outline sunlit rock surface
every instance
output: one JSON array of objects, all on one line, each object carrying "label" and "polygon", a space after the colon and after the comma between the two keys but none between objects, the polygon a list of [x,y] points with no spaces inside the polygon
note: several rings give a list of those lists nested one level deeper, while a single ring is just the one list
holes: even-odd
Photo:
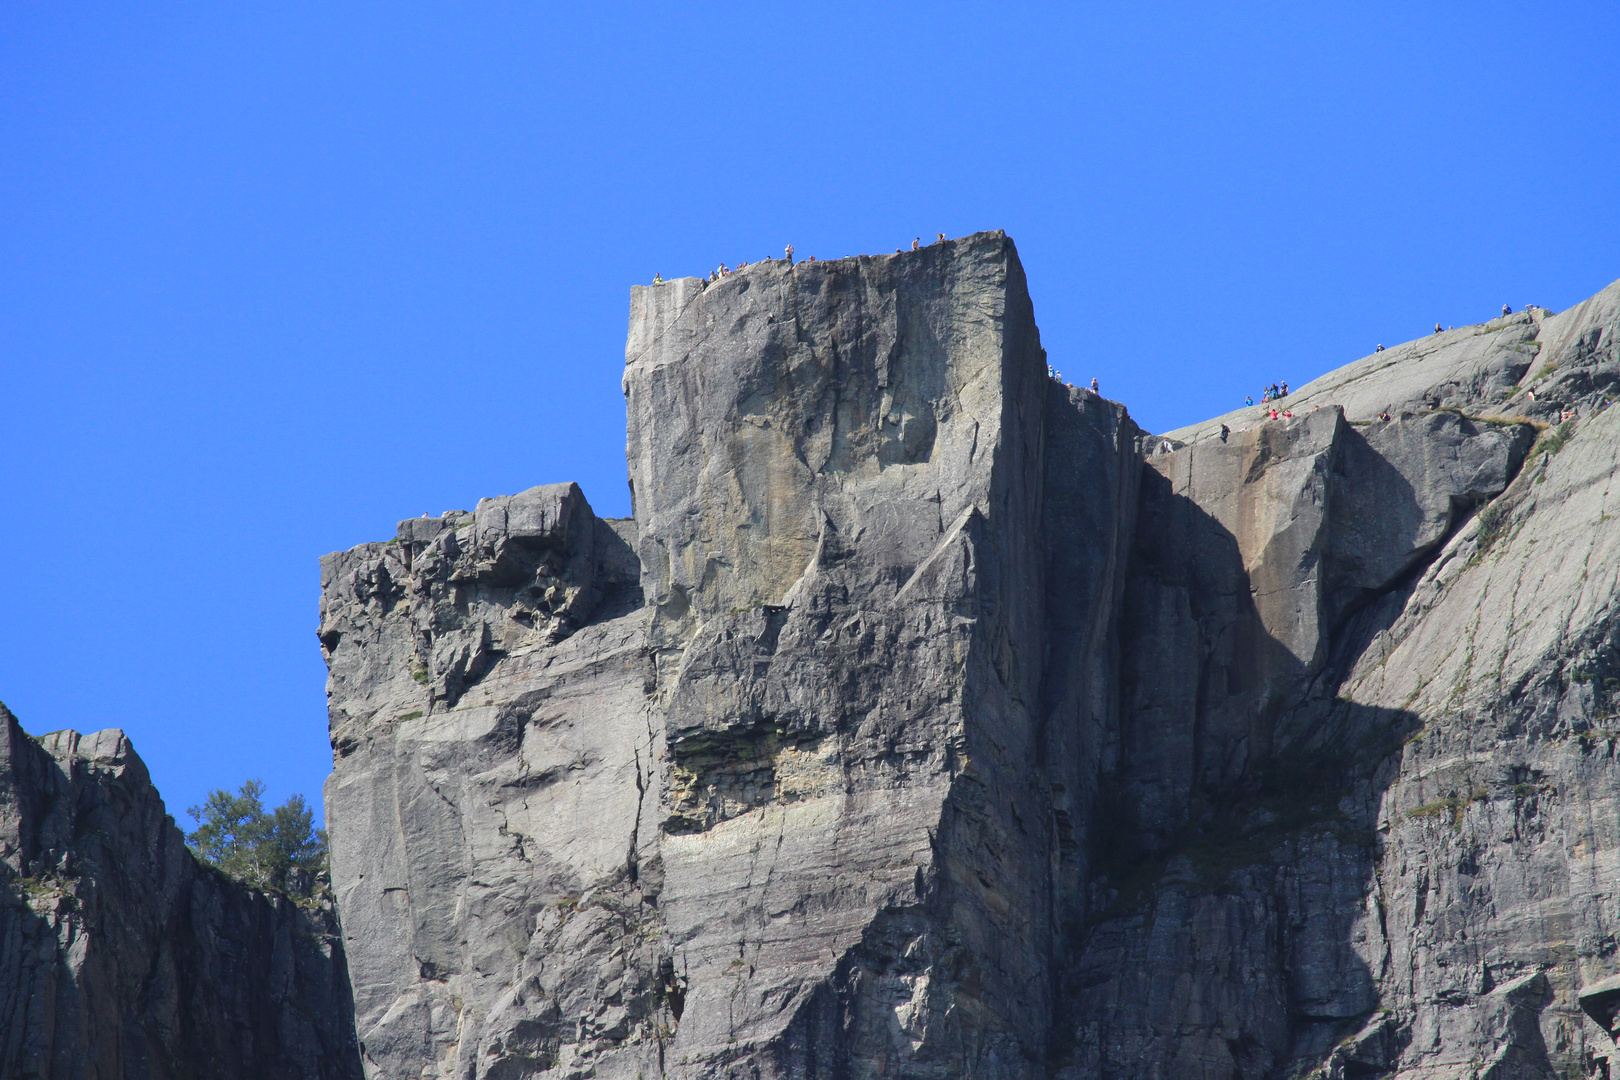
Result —
[{"label": "sunlit rock surface", "polygon": [[547,486],[399,527],[396,538],[325,559],[320,637],[331,670],[333,869],[364,1065],[372,1077],[1286,1077],[1527,1077],[1604,1075],[1620,1001],[1615,882],[1620,880],[1620,652],[1615,619],[1620,534],[1616,505],[1619,286],[1561,315],[1538,309],[1378,352],[1297,390],[1276,421],[1252,408],[1160,437],[1140,433],[1120,405],[1051,380],[1013,244],[988,232],[894,256],[754,266],[712,283],[688,279],[633,289],[625,374],[633,521],[602,521],[572,484]]}]

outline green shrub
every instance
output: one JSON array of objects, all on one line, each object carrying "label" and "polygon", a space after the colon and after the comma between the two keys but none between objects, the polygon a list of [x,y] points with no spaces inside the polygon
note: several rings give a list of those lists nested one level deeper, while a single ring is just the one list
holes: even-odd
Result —
[{"label": "green shrub", "polygon": [[1549,455],[1555,455],[1566,445],[1574,433],[1575,425],[1574,420],[1567,420],[1543,435],[1540,444],[1532,449],[1532,454],[1539,450]]},{"label": "green shrub", "polygon": [[1500,505],[1492,503],[1481,509],[1478,516],[1477,542],[1480,553],[1486,552],[1502,533],[1508,517],[1506,510]]}]

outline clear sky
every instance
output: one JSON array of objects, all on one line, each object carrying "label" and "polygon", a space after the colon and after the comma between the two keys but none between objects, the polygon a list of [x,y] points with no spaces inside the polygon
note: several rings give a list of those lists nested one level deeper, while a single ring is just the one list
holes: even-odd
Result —
[{"label": "clear sky", "polygon": [[125,728],[177,815],[213,788],[262,776],[276,802],[297,791],[316,801],[329,765],[316,619],[320,554],[392,535],[395,521],[547,482],[577,479],[600,514],[627,513],[620,376],[629,284],[778,254],[791,241],[802,258],[891,251],[917,237],[1005,228],[1019,244],[1051,361],[1074,382],[1094,377],[1152,431],[1232,409],[1267,380],[1304,381],[1372,350],[1531,302],[1561,309],[1620,277],[1620,4],[1601,2],[817,4],[14,3],[0,9],[0,543],[0,695],[31,730]]}]

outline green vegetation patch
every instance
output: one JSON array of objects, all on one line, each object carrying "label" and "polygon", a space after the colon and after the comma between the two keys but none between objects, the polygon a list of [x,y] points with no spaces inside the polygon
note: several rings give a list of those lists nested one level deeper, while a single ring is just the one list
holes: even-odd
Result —
[{"label": "green vegetation patch", "polygon": [[1490,503],[1480,510],[1478,517],[1478,525],[1476,535],[1479,553],[1485,553],[1503,533],[1509,517],[1508,511],[1498,503]]},{"label": "green vegetation patch", "polygon": [[212,790],[203,805],[190,807],[187,812],[198,824],[198,828],[186,836],[187,844],[199,860],[250,886],[278,891],[299,899],[311,896],[314,876],[327,867],[327,839],[325,831],[314,828],[313,813],[301,795],[294,795],[274,810],[267,810],[262,802],[265,787],[261,780],[249,779],[234,794],[222,789]]},{"label": "green vegetation patch", "polygon": [[1460,828],[1467,807],[1477,801],[1482,801],[1488,798],[1488,790],[1483,786],[1474,786],[1465,792],[1454,791],[1442,798],[1419,806],[1408,812],[1409,819],[1449,816],[1452,828]]},{"label": "green vegetation patch", "polygon": [[1551,455],[1555,455],[1565,447],[1575,433],[1575,420],[1567,420],[1548,431],[1544,431],[1540,441],[1532,450],[1532,454],[1538,451]]}]

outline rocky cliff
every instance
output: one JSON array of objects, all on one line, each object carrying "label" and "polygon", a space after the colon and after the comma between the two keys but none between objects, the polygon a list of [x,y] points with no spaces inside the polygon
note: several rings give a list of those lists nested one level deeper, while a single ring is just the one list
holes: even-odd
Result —
[{"label": "rocky cliff", "polygon": [[124,733],[113,729],[84,736],[68,731],[31,739],[0,705],[0,1075],[10,1080],[346,1080],[360,1076],[342,949],[331,904],[307,907],[242,886],[195,862]]},{"label": "rocky cliff", "polygon": [[1119,405],[1050,380],[1013,243],[985,233],[896,256],[754,266],[729,278],[633,289],[625,371],[633,521],[598,521],[575,486],[541,487],[434,520],[404,521],[395,540],[331,556],[322,566],[322,641],[330,664],[335,767],[326,795],[365,1062],[376,1077],[811,1077],[822,1074],[933,1077],[1538,1077],[1605,1074],[1620,996],[1613,881],[1620,854],[1614,711],[1620,680],[1614,617],[1620,526],[1610,526],[1620,286],[1559,317],[1540,309],[1375,354],[1299,390],[1278,420],[1251,409],[1163,436],[1144,436]]},{"label": "rocky cliff", "polygon": [[577,486],[557,483],[400,524],[394,538],[324,558],[319,640],[328,664],[334,770],[325,790],[337,913],[300,911],[196,869],[121,735],[24,737],[12,721],[0,787],[7,907],[0,1046],[5,1076],[366,1076],[447,1080],[868,1077],[1518,1080],[1611,1076],[1620,1026],[1620,535],[1619,284],[1563,314],[1537,309],[1377,352],[1295,391],[1278,418],[1254,407],[1160,436],[1138,431],[1123,406],[1051,378],[1013,244],[988,232],[894,256],[757,265],[710,283],[688,279],[632,290],[624,382],[633,519],[599,519]]},{"label": "rocky cliff", "polygon": [[652,1076],[1178,1077],[1606,1075],[1620,998],[1614,884],[1620,859],[1616,598],[1620,535],[1608,508],[1617,459],[1619,285],[1562,316],[1538,309],[1380,352],[1301,388],[1277,420],[1254,408],[1161,437],[1139,433],[1121,406],[1051,380],[1014,248],[1001,234],[981,234],[906,254],[818,263],[765,262],[711,284],[689,279],[632,291],[625,383],[633,521],[599,521],[574,486],[542,488],[401,526],[396,537],[324,561],[321,638],[330,666],[335,769],[327,791],[335,870],[367,1068],[374,1077]]}]

